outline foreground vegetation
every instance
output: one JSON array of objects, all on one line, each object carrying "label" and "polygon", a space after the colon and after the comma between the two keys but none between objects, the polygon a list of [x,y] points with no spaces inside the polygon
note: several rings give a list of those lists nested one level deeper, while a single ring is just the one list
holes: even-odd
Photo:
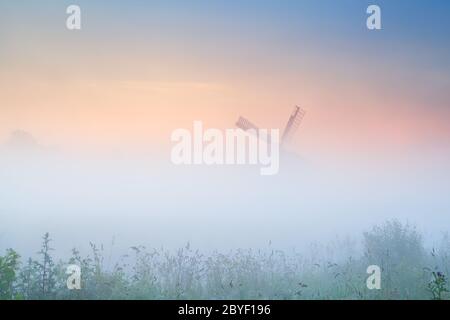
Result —
[{"label": "foreground vegetation", "polygon": [[[191,249],[189,245],[175,252],[164,250],[147,250],[142,247],[132,247],[129,254],[122,257],[112,269],[105,268],[103,249],[91,244],[92,253],[84,257],[75,248],[69,261],[55,261],[52,255],[51,240],[48,234],[44,235],[41,249],[34,259],[22,260],[14,250],[7,250],[5,255],[0,257],[0,299],[437,299],[449,299],[450,241],[445,235],[439,248],[425,249],[421,235],[411,226],[392,221],[364,233],[362,247],[359,253],[344,259],[335,253],[344,250],[341,244],[335,250],[315,248],[310,256],[269,249],[264,251],[238,250],[225,254],[217,252],[207,255]],[[66,284],[66,268],[70,263],[82,267],[81,290],[68,290]],[[367,267],[374,264],[379,265],[382,271],[382,285],[380,290],[369,290],[366,285]]]}]

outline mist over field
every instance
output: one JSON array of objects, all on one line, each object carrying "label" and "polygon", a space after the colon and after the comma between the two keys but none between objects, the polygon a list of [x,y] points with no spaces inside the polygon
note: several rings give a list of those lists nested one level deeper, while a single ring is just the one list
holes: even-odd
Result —
[{"label": "mist over field", "polygon": [[230,166],[177,166],[171,163],[169,152],[145,150],[116,153],[72,153],[40,147],[15,148],[3,145],[0,159],[0,250],[13,247],[25,255],[33,255],[38,249],[41,236],[48,231],[51,235],[58,255],[67,256],[72,248],[87,249],[90,242],[105,245],[118,254],[134,245],[175,249],[189,242],[195,247],[206,250],[226,250],[240,248],[266,249],[268,245],[285,250],[306,250],[314,243],[326,244],[351,239],[357,248],[363,232],[375,225],[394,219],[416,226],[423,235],[426,244],[432,246],[439,241],[443,233],[450,231],[450,175],[448,157],[442,155],[412,156],[394,159],[366,159],[362,158],[314,161],[290,152],[282,152],[279,175],[261,177],[258,165]]},{"label": "mist over field", "polygon": [[[351,0],[239,1],[99,1],[78,0],[74,3],[45,1],[0,1],[0,299],[450,299],[450,82],[449,1],[434,0],[358,1]],[[261,165],[175,165],[172,156],[174,132],[189,138],[196,161],[196,150],[215,144],[201,132],[196,139],[198,129],[213,129],[221,138],[226,130],[279,130],[281,149],[278,174],[262,176]],[[73,291],[67,283],[67,265],[81,271],[80,287]],[[379,267],[381,287],[369,288],[367,266]],[[277,133],[266,140],[277,146]]]}]

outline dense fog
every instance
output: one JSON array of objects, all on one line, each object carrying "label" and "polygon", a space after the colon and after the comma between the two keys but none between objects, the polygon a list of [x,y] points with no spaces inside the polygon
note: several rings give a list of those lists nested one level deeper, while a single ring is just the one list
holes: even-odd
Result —
[{"label": "dense fog", "polygon": [[189,242],[194,248],[226,250],[238,248],[265,248],[269,245],[284,249],[304,249],[315,243],[326,243],[347,239],[358,240],[362,233],[376,224],[395,219],[415,226],[424,235],[426,244],[433,245],[450,227],[450,175],[448,156],[438,153],[400,158],[369,159],[355,158],[344,161],[312,161],[294,153],[282,152],[279,175],[261,177],[258,166],[174,166],[170,160],[170,152],[158,150],[154,152],[90,153],[68,153],[61,150],[27,147],[16,148],[5,144],[2,148],[0,160],[0,250],[13,247],[24,255],[32,255],[38,250],[42,235],[49,231],[58,255],[69,254],[72,247],[87,249],[90,242],[104,245],[119,253],[133,245],[152,247],[178,248]]}]

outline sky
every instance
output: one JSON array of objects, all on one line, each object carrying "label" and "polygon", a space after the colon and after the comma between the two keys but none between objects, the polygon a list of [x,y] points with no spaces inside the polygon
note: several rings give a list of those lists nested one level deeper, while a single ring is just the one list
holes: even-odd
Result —
[{"label": "sky", "polygon": [[[450,2],[445,0],[403,0],[207,1],[12,1],[0,0],[0,146],[15,129],[28,132],[44,147],[61,152],[56,154],[6,156],[0,152],[0,247],[16,247],[33,252],[33,244],[47,230],[68,247],[90,241],[104,241],[117,234],[126,244],[172,245],[176,247],[192,239],[197,246],[224,247],[259,247],[270,240],[287,247],[348,232],[355,234],[387,219],[396,218],[415,224],[435,236],[450,224],[450,151],[450,18]],[[289,164],[281,164],[280,175],[268,179],[244,168],[174,168],[170,163],[171,131],[180,128],[192,129],[194,119],[203,121],[205,127],[231,129],[239,116],[244,116],[262,128],[283,128],[295,104],[306,109],[306,115],[289,148],[294,155]],[[66,7],[72,4],[81,6],[81,30],[69,31],[66,27]],[[366,28],[367,8],[370,3],[381,7],[382,30],[371,31]],[[139,157],[148,152],[152,157]]]},{"label": "sky", "polygon": [[445,1],[388,1],[375,1],[382,9],[382,31],[369,31],[366,27],[366,9],[373,1],[197,1],[135,1],[78,1],[82,14],[82,31],[70,31],[65,28],[65,8],[73,2],[65,1],[2,1],[0,5],[0,99],[0,137],[6,138],[11,130],[20,129],[33,133],[42,143],[68,148],[93,148],[119,146],[149,146],[169,147],[170,131],[180,127],[192,127],[192,120],[201,120],[211,127],[231,128],[239,115],[247,116],[261,127],[283,128],[294,104],[307,109],[307,117],[296,140],[295,148],[310,157],[329,154],[409,152],[448,145],[450,134],[446,121],[450,112],[450,65],[449,20],[445,17],[450,5]]}]

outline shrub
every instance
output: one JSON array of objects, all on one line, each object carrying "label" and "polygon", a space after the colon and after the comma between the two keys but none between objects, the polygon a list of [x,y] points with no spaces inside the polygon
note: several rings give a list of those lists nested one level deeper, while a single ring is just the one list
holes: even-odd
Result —
[{"label": "shrub", "polygon": [[0,300],[7,300],[15,298],[20,298],[18,297],[14,297],[14,288],[13,286],[15,282],[16,278],[16,273],[18,269],[19,265],[19,256],[13,249],[8,249],[5,256],[0,256]]}]

